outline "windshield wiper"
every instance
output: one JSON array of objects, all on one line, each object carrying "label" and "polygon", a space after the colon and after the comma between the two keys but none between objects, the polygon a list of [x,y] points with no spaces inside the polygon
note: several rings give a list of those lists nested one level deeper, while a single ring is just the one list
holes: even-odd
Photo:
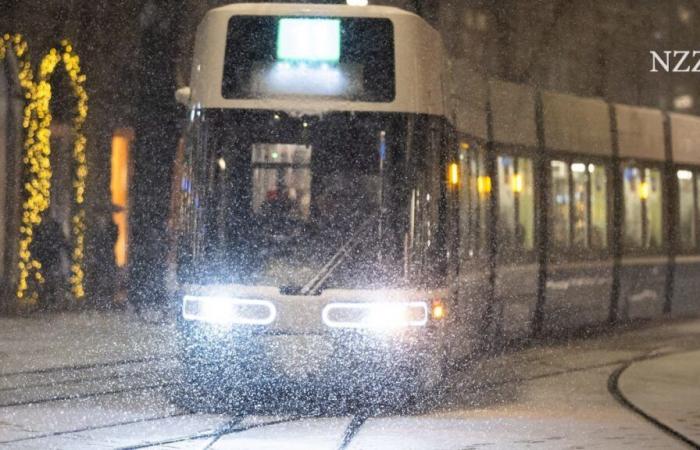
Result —
[{"label": "windshield wiper", "polygon": [[365,233],[377,219],[380,216],[376,214],[371,216],[361,224],[358,228],[352,235],[338,250],[329,260],[315,275],[315,276],[300,289],[298,295],[315,295],[320,292],[321,287],[334,271],[360,243]]}]

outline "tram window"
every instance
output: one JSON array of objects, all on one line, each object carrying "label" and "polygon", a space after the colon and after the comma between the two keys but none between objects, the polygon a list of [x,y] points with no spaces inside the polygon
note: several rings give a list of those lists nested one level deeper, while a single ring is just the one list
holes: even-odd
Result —
[{"label": "tram window", "polygon": [[591,187],[590,202],[591,200],[591,214],[590,247],[594,249],[603,249],[607,247],[607,228],[608,224],[607,217],[607,176],[605,168],[603,165],[589,164],[588,171],[590,175]]},{"label": "tram window", "polygon": [[645,249],[661,248],[663,241],[662,198],[661,175],[659,169],[641,168],[630,165],[624,168],[623,176],[624,218],[624,243],[626,247]]},{"label": "tram window", "polygon": [[573,183],[573,201],[572,205],[573,209],[573,245],[579,248],[586,248],[590,245],[588,241],[589,231],[588,227],[589,221],[588,211],[589,197],[588,174],[586,164],[578,162],[570,165]]},{"label": "tram window", "polygon": [[534,249],[534,169],[532,160],[528,158],[518,158],[518,176],[514,185],[514,190],[517,190],[520,203],[518,210],[518,217],[520,229],[522,233],[521,240],[524,249],[530,250]]},{"label": "tram window", "polygon": [[498,238],[501,246],[513,251],[532,250],[534,241],[534,207],[533,184],[533,169],[532,160],[528,158],[515,158],[508,156],[499,156],[497,160],[498,182],[498,199],[499,215]]},{"label": "tram window", "polygon": [[686,170],[678,170],[677,173],[679,197],[679,225],[680,245],[683,250],[693,250],[696,245],[696,241],[695,230],[696,226],[695,209],[694,176],[693,172]]},{"label": "tram window", "polygon": [[556,160],[551,162],[552,178],[551,214],[551,239],[555,248],[565,249],[571,247],[583,250],[601,250],[607,248],[607,176],[604,165],[575,161],[571,163]]},{"label": "tram window", "polygon": [[625,214],[624,219],[624,240],[625,246],[632,247],[642,247],[642,233],[643,229],[642,222],[642,198],[644,194],[639,192],[643,189],[642,184],[642,171],[635,167],[626,167],[624,170],[623,193]]},{"label": "tram window", "polygon": [[308,220],[310,209],[311,172],[309,167],[311,159],[311,147],[300,145],[272,144],[254,144],[252,150],[253,181],[252,200],[253,213],[261,215],[279,213],[299,219]]},{"label": "tram window", "polygon": [[551,228],[552,232],[551,237],[553,246],[560,248],[565,248],[569,246],[570,212],[569,173],[569,166],[566,162],[560,161],[551,161]]},{"label": "tram window", "polygon": [[645,244],[645,248],[661,248],[663,241],[663,212],[662,203],[661,172],[656,169],[645,169],[645,175],[649,188],[647,203],[647,211],[649,226],[649,232]]},{"label": "tram window", "polygon": [[459,195],[460,209],[460,245],[462,255],[473,256],[485,247],[486,221],[490,191],[488,177],[486,173],[483,150],[476,145],[471,145],[464,143],[460,149],[460,191]]},{"label": "tram window", "polygon": [[507,156],[499,156],[497,159],[498,185],[498,238],[501,243],[511,248],[512,239],[516,233],[515,212],[515,199],[516,195],[511,184],[515,179],[515,162],[514,158]]}]

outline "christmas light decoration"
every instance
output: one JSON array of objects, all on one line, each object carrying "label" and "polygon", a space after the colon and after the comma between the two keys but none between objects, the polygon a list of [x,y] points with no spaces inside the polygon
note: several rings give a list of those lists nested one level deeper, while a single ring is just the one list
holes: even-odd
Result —
[{"label": "christmas light decoration", "polygon": [[30,247],[35,229],[41,222],[43,213],[49,206],[52,174],[50,160],[50,128],[52,117],[50,112],[51,90],[50,78],[58,64],[62,62],[77,101],[77,113],[73,120],[75,138],[73,146],[74,174],[73,185],[76,207],[71,221],[72,239],[71,270],[71,290],[76,300],[84,297],[83,277],[85,221],[84,200],[87,165],[85,151],[86,139],[82,129],[87,116],[88,97],[84,87],[85,77],[81,72],[78,58],[68,40],[61,41],[60,50],[52,48],[40,62],[38,76],[35,82],[27,44],[21,35],[4,34],[0,43],[0,60],[4,59],[8,50],[12,50],[18,59],[19,69],[18,77],[26,102],[22,123],[25,133],[23,162],[25,166],[25,190],[26,198],[22,204],[19,250],[19,276],[16,293],[19,306],[35,305],[39,297],[37,291],[29,286],[32,278],[39,284],[44,282],[41,272],[41,264],[31,254]]}]

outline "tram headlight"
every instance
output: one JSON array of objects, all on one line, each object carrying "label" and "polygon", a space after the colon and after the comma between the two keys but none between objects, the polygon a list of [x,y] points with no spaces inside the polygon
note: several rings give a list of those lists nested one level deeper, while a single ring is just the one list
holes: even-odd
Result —
[{"label": "tram headlight", "polygon": [[222,296],[200,296],[184,295],[183,300],[183,318],[187,320],[198,321],[221,325],[232,325],[236,324],[247,325],[270,325],[276,318],[277,312],[274,304],[268,300],[234,298]]},{"label": "tram headlight", "polygon": [[325,325],[334,328],[348,328],[382,330],[390,331],[401,328],[426,326],[428,318],[428,305],[424,302],[371,302],[345,303],[337,302],[326,305],[322,312],[322,318]]}]

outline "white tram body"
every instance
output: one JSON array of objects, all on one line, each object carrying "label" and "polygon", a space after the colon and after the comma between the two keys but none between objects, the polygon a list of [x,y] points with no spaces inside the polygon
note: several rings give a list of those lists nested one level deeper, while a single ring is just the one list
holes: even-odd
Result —
[{"label": "white tram body", "polygon": [[[236,4],[215,8],[207,13],[197,30],[191,76],[191,105],[196,108],[229,108],[298,111],[314,113],[337,111],[399,112],[438,115],[444,115],[443,70],[446,64],[444,50],[440,34],[417,15],[393,7],[375,6],[358,7],[339,5],[285,4]],[[317,96],[297,95],[244,99],[224,98],[221,87],[223,82],[229,20],[234,16],[261,16],[295,18],[370,18],[390,20],[393,30],[396,91],[395,98],[387,102],[352,101],[331,96]]]},{"label": "white tram body", "polygon": [[225,380],[256,384],[283,379],[294,382],[322,379],[332,382],[381,374],[392,385],[403,379],[415,391],[437,383],[451,353],[446,336],[459,315],[452,298],[449,260],[454,239],[447,217],[452,203],[445,170],[451,158],[450,126],[444,118],[443,85],[444,52],[439,34],[416,15],[392,7],[291,4],[237,4],[209,10],[197,31],[188,103],[189,120],[177,186],[172,265],[168,276],[170,295],[179,308],[183,361],[190,380],[205,395]]}]

